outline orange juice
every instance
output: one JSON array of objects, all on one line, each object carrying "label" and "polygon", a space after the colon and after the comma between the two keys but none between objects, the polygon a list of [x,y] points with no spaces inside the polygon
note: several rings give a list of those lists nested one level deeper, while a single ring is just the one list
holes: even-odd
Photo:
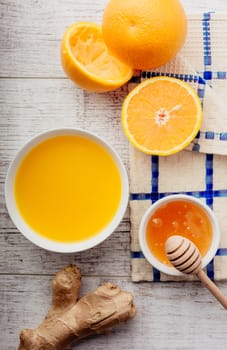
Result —
[{"label": "orange juice", "polygon": [[35,146],[23,159],[16,174],[14,189],[16,202],[19,210],[26,223],[39,234],[49,239],[66,243],[80,241],[88,239],[100,232],[113,218],[119,206],[122,190],[120,173],[112,157],[105,148],[94,141],[83,136],[71,135],[51,137]]},{"label": "orange juice", "polygon": [[161,262],[170,266],[172,266],[165,254],[165,241],[172,235],[181,235],[189,239],[196,244],[202,256],[203,257],[207,252],[210,247],[212,238],[212,227],[209,219],[206,213],[196,204],[183,200],[176,200],[178,201],[168,202],[156,210],[150,218],[147,225],[146,234],[147,241],[149,248],[157,259]]}]

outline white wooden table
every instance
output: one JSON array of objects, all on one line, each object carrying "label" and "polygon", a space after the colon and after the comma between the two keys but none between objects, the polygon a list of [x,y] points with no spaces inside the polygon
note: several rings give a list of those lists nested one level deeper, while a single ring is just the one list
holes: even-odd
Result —
[{"label": "white wooden table", "polygon": [[[35,327],[44,317],[50,301],[50,282],[53,275],[57,270],[70,263],[77,263],[83,274],[82,294],[96,288],[100,283],[109,280],[134,293],[137,315],[133,320],[115,329],[111,335],[93,337],[77,344],[77,349],[124,349],[137,350],[164,349],[223,350],[227,348],[227,313],[199,283],[132,283],[130,279],[129,222],[128,213],[114,234],[101,245],[83,253],[70,255],[63,255],[51,253],[38,248],[25,239],[14,226],[6,211],[3,192],[5,175],[10,161],[20,146],[35,134],[53,127],[81,127],[95,132],[107,139],[119,153],[128,169],[128,144],[122,132],[119,117],[122,100],[126,94],[126,88],[120,91],[103,94],[88,93],[76,87],[65,76],[61,68],[59,57],[59,44],[65,28],[72,23],[80,20],[100,22],[103,10],[108,0],[23,0],[0,0],[1,19],[0,26],[0,101],[1,105],[0,128],[0,212],[1,216],[0,233],[0,350],[16,350],[19,331],[25,327]],[[187,13],[212,10],[227,11],[227,0],[182,0]],[[227,283],[219,283],[220,288],[227,294]]]}]

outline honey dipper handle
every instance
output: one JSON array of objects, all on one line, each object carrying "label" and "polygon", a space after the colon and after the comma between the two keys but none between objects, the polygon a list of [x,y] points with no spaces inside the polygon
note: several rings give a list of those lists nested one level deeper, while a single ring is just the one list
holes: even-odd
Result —
[{"label": "honey dipper handle", "polygon": [[201,281],[210,291],[215,297],[223,306],[226,310],[227,308],[227,298],[221,291],[211,280],[206,274],[203,270],[200,270],[197,274],[198,277]]}]

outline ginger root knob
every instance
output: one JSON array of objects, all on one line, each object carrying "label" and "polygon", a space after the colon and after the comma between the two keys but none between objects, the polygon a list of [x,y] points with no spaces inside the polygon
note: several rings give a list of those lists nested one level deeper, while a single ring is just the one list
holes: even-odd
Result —
[{"label": "ginger root knob", "polygon": [[135,314],[135,308],[133,302],[133,297],[131,293],[122,290],[117,286],[110,283],[106,283],[99,287],[94,291],[86,295],[79,299],[79,293],[81,282],[81,276],[80,271],[76,266],[70,265],[58,272],[55,276],[52,282],[52,305],[45,318],[41,324],[35,329],[26,329],[21,332],[18,350],[62,350],[69,346],[72,342],[93,334],[105,333],[111,330],[113,326],[133,318]]}]

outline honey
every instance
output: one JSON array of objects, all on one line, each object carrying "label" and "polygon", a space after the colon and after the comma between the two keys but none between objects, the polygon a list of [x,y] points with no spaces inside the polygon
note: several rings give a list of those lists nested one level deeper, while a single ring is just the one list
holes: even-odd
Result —
[{"label": "honey", "polygon": [[167,202],[157,209],[149,219],[146,230],[146,237],[149,249],[150,249],[155,257],[161,262],[169,266],[172,266],[165,253],[165,241],[172,235],[181,235],[191,240],[198,248],[203,258],[210,247],[212,239],[212,227],[209,218],[202,208],[192,202],[184,200],[177,200],[175,201]]}]

